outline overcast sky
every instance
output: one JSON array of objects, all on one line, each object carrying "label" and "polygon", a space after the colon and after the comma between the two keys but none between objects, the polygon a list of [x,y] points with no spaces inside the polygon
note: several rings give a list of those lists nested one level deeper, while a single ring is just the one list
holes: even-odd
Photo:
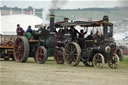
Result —
[{"label": "overcast sky", "polygon": [[[89,7],[93,8],[91,7],[107,8],[120,6],[120,4],[119,0],[64,0],[67,1],[68,2],[64,4],[66,5],[64,5],[60,8],[68,9],[81,8],[91,8]],[[16,6],[21,8],[25,8],[29,6],[31,6],[35,8],[46,8],[51,6],[51,1],[53,0],[1,0],[1,6],[7,5],[9,7],[16,7]],[[63,1],[63,0],[59,0],[62,1]]]}]

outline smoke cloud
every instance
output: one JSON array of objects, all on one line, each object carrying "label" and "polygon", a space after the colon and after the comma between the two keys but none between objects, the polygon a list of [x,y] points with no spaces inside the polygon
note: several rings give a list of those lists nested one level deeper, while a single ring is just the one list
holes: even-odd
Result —
[{"label": "smoke cloud", "polygon": [[54,9],[63,7],[67,2],[67,0],[52,0],[51,3],[51,9]]},{"label": "smoke cloud", "polygon": [[44,24],[48,24],[47,21],[47,15],[48,17],[50,7],[44,7],[43,10],[43,22]]},{"label": "smoke cloud", "polygon": [[62,8],[68,1],[69,0],[52,0],[51,3],[51,8],[50,6],[44,7],[43,14],[43,16],[44,24],[46,20],[47,22],[47,16],[48,16],[50,12],[50,8],[52,10],[51,13],[52,14],[54,14],[54,9],[58,8]]}]

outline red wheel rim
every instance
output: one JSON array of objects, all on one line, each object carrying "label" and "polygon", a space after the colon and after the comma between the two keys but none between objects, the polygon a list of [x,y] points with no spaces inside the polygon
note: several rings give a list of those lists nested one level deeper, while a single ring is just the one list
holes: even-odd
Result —
[{"label": "red wheel rim", "polygon": [[44,58],[44,53],[42,48],[37,48],[36,54],[36,58],[37,62],[42,62]]},{"label": "red wheel rim", "polygon": [[57,53],[56,56],[58,63],[62,63],[64,61],[63,56],[62,50],[61,52]]},{"label": "red wheel rim", "polygon": [[64,64],[64,57],[63,56],[64,48],[56,48],[54,52],[54,60],[55,60],[57,64]]},{"label": "red wheel rim", "polygon": [[15,43],[14,46],[14,56],[16,61],[20,61],[24,55],[24,42],[22,41],[23,40],[18,38]]}]

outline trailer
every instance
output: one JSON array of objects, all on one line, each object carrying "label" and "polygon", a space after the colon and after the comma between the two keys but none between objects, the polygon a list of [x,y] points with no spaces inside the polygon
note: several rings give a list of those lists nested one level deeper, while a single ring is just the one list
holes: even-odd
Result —
[{"label": "trailer", "polygon": [[16,38],[16,35],[2,35],[1,33],[0,38],[0,58],[2,58],[7,61],[10,60],[11,57],[13,61],[14,60],[13,53],[13,45]]}]

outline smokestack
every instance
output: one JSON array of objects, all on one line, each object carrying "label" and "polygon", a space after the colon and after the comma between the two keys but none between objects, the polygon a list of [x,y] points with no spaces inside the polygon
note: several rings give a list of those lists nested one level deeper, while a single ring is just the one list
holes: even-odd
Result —
[{"label": "smokestack", "polygon": [[55,48],[56,44],[57,46],[57,41],[55,36],[55,32],[54,23],[55,16],[56,15],[52,14],[50,16],[50,33],[47,39],[46,38],[46,42],[45,42],[47,47],[50,48]]},{"label": "smokestack", "polygon": [[50,17],[50,32],[54,32],[55,31],[54,24],[55,15],[53,14],[51,14]]},{"label": "smokestack", "polygon": [[106,14],[103,18],[103,21],[105,21],[103,25],[104,38],[106,39],[108,36],[108,24],[109,18]]},{"label": "smokestack", "polygon": [[103,20],[108,22],[109,20],[109,18],[106,14],[103,18]]},{"label": "smokestack", "polygon": [[69,18],[64,18],[64,22],[68,22]]}]

